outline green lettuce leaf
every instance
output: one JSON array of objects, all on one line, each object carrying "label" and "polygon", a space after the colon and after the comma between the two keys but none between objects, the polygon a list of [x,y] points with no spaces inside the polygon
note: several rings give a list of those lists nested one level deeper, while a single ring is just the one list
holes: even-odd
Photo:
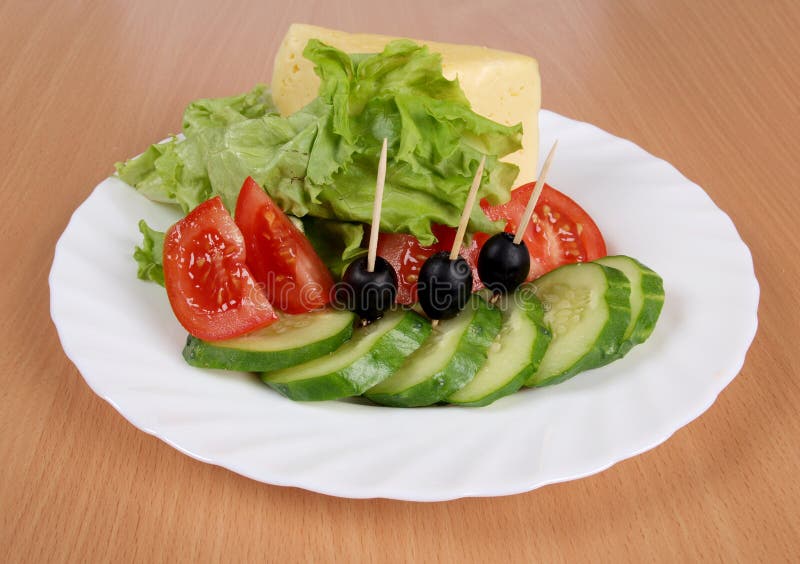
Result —
[{"label": "green lettuce leaf", "polygon": [[[494,204],[507,201],[519,168],[499,159],[521,147],[522,125],[506,127],[473,112],[457,81],[443,77],[440,55],[406,40],[390,42],[382,53],[350,55],[316,40],[310,40],[303,54],[314,63],[321,80],[318,98],[288,118],[277,114],[267,91],[262,85],[241,96],[196,101],[187,108],[183,123],[185,136],[152,146],[140,156],[116,167],[120,177],[152,200],[175,203],[186,212],[209,197],[219,195],[228,209],[233,210],[244,178],[252,176],[288,214],[331,221],[331,225],[351,225],[334,232],[340,262],[357,251],[355,223],[370,223],[378,158],[383,137],[388,139],[389,155],[380,230],[413,234],[425,245],[435,241],[430,224],[457,225],[472,179],[483,155],[487,155],[480,194]],[[503,225],[490,221],[476,205],[470,220],[470,231],[497,232]],[[327,222],[313,222],[310,233]],[[332,255],[331,246],[320,252]]]},{"label": "green lettuce leaf", "polygon": [[139,279],[147,281],[152,281],[164,286],[163,262],[163,249],[165,233],[150,228],[144,220],[140,220],[139,225],[139,229],[143,236],[142,246],[136,246],[133,256],[138,264],[138,270],[137,275]]},{"label": "green lettuce leaf", "polygon": [[330,110],[321,100],[317,100],[286,119],[272,115],[233,124],[223,130],[207,129],[198,134],[207,150],[206,165],[210,181],[228,209],[234,209],[240,188],[247,176],[252,176],[286,213],[300,217],[310,214],[319,217],[333,217],[329,210],[321,206],[317,197],[320,191],[319,187],[309,185],[306,180],[309,157],[320,129],[329,117]]},{"label": "green lettuce leaf", "polygon": [[117,175],[124,181],[133,186],[145,196],[154,201],[176,204],[186,213],[214,195],[206,172],[204,148],[192,139],[185,140],[174,137],[171,140],[150,146],[143,154],[124,163],[116,163]]},{"label": "green lettuce leaf", "polygon": [[255,87],[248,93],[236,96],[212,99],[200,99],[189,104],[184,113],[183,120],[183,133],[190,137],[191,131],[208,127],[222,127],[245,120],[259,118],[269,114],[279,114],[267,86],[262,84]]},{"label": "green lettuce leaf", "polygon": [[364,224],[322,219],[308,215],[302,218],[303,230],[317,253],[335,277],[341,278],[346,267],[353,260],[367,253],[367,249],[361,247],[364,234]]},{"label": "green lettuce leaf", "polygon": [[216,194],[209,180],[206,161],[209,153],[217,147],[226,126],[278,113],[266,86],[258,85],[251,91],[242,95],[216,99],[201,99],[190,104],[184,112],[183,123],[184,138],[174,137],[168,141],[150,146],[142,155],[115,165],[119,177],[151,200],[179,205],[185,213]]},{"label": "green lettuce leaf", "polygon": [[[507,201],[519,168],[501,161],[497,159],[520,148],[522,126],[506,127],[473,113],[457,81],[449,81],[442,75],[441,56],[409,41],[391,41],[380,54],[351,57],[317,40],[310,40],[303,54],[314,63],[321,80],[319,98],[330,106],[332,115],[316,139],[310,153],[306,185],[320,186],[319,201],[332,211],[335,218],[364,222],[370,222],[378,157],[383,136],[389,140],[389,154],[381,226],[382,231],[412,233],[424,244],[434,243],[431,222],[457,226],[474,175],[483,154],[488,154],[480,195],[495,203]],[[469,225],[472,231],[497,232],[501,226],[492,222],[476,206]]]}]

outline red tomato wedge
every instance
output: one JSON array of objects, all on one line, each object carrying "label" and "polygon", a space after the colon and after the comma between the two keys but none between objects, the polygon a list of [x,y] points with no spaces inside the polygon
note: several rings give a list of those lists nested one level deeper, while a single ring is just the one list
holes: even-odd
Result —
[{"label": "red tomato wedge", "polygon": [[[607,255],[606,246],[600,230],[587,212],[565,194],[545,184],[523,238],[531,255],[531,268],[529,279],[535,279],[564,264],[591,261]],[[505,204],[497,206],[489,206],[484,200],[480,205],[491,220],[507,220],[505,231],[515,233],[531,194],[536,183],[528,183],[514,190],[510,201]],[[488,237],[482,233],[475,236],[481,246]]]},{"label": "red tomato wedge", "polygon": [[[532,259],[529,280],[536,278],[563,264],[594,260],[606,255],[605,242],[599,229],[587,212],[571,199],[546,183],[524,238]],[[381,234],[378,246],[378,254],[390,262],[398,273],[398,303],[408,304],[416,301],[416,284],[421,266],[428,257],[438,251],[449,251],[455,235],[455,228],[434,225],[433,230],[438,242],[430,246],[422,246],[414,236],[399,234]],[[481,206],[487,216],[494,220],[506,220],[506,231],[515,232],[535,184],[529,183],[514,190],[510,201],[503,205],[491,206],[483,199]],[[477,260],[481,247],[490,236],[483,233],[478,233],[473,236],[471,243],[459,252],[473,268],[474,290],[482,288],[477,271]]]},{"label": "red tomato wedge", "polygon": [[228,339],[264,327],[276,321],[277,317],[263,290],[256,283],[246,264],[246,253],[243,236],[217,196],[201,204],[170,228],[165,235],[163,258],[164,279],[169,300],[175,315],[183,327],[194,336],[209,341]]},{"label": "red tomato wedge", "polygon": [[333,282],[332,276],[305,236],[252,178],[248,177],[245,181],[238,197],[235,215],[235,221],[244,236],[247,254],[247,264],[256,281],[264,285],[267,298],[279,310],[289,313],[302,313],[319,309],[329,304]]}]

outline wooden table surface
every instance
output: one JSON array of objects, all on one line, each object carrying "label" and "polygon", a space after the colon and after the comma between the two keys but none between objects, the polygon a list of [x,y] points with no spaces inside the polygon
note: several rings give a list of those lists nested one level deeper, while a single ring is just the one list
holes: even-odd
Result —
[{"label": "wooden table surface", "polygon": [[[0,3],[0,142],[2,309],[0,441],[0,561],[367,561],[423,561],[710,560],[775,562],[796,559],[800,550],[800,382],[795,351],[800,337],[800,250],[794,233],[798,207],[800,11],[797,1],[621,1],[371,2],[209,2],[10,2]],[[454,42],[483,44],[534,55],[541,63],[544,107],[602,127],[673,163],[730,214],[753,253],[762,292],[759,330],[743,370],[708,412],[659,447],[592,477],[505,498],[460,500],[437,504],[338,499],[295,489],[265,485],[192,459],[128,424],[112,407],[94,395],[62,351],[50,317],[47,278],[56,241],[73,211],[111,170],[112,163],[179,129],[182,108],[194,98],[237,93],[271,77],[272,57],[288,24],[293,21]]]}]

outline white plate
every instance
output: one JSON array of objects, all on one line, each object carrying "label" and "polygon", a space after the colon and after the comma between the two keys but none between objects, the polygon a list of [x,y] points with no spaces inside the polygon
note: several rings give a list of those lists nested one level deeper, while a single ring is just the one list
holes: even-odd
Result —
[{"label": "white plate", "polygon": [[338,496],[358,498],[379,497],[423,501],[512,494],[592,474],[653,447],[705,411],[739,371],[756,330],[759,292],[750,254],[731,221],[702,190],[667,163],[595,127],[542,110],[541,143],[545,149],[558,137],[561,147],[550,174],[551,183],[575,199],[591,213],[605,234],[610,254],[631,254],[663,275],[667,300],[652,338],[620,361],[549,388],[524,390],[481,409],[446,407],[402,410],[347,402],[295,403],[273,392],[251,375],[191,368],[180,357],[186,334],[174,319],[162,287],[137,280],[131,253],[140,238],[136,226],[140,217],[163,229],[179,217],[173,209],[150,202],[116,178],[105,179],[75,213],[58,243],[50,276],[51,313],[65,350],[94,391],[136,426],[191,456],[266,483],[299,487]]}]

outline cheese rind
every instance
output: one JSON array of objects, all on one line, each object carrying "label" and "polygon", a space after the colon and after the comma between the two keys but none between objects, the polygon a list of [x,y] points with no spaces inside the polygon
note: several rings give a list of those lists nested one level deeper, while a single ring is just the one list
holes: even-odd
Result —
[{"label": "cheese rind", "polygon": [[[443,74],[449,79],[457,78],[474,111],[479,114],[505,125],[513,125],[522,121],[523,129],[522,149],[502,159],[518,165],[520,170],[516,185],[536,180],[539,142],[538,115],[541,103],[541,88],[537,60],[527,56],[476,46],[448,44],[411,39],[417,43],[427,45],[431,51],[442,53]],[[272,93],[275,104],[283,115],[288,115],[302,108],[317,96],[319,80],[313,69],[313,64],[303,57],[303,51],[309,39],[314,38],[349,53],[373,53],[382,51],[386,43],[399,38],[372,34],[355,34],[303,24],[292,24],[283,40],[275,58],[272,82]]]}]

